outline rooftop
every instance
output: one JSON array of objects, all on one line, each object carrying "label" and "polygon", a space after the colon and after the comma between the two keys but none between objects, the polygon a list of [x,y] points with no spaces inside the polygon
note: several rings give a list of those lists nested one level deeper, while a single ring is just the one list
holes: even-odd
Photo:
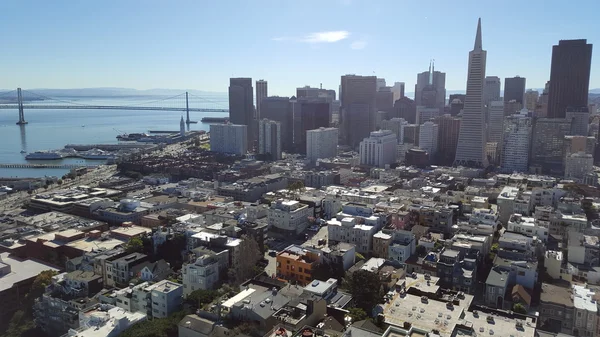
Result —
[{"label": "rooftop", "polygon": [[552,303],[566,306],[567,307],[574,307],[574,301],[572,297],[572,289],[566,284],[557,285],[542,283],[542,290],[540,296],[540,302]]},{"label": "rooftop", "polygon": [[22,260],[12,257],[10,257],[8,253],[0,253],[0,265],[3,264],[10,266],[10,272],[1,276],[0,277],[0,292],[9,289],[19,282],[35,277],[43,271],[47,270],[58,271],[58,269],[42,263],[32,260]]}]

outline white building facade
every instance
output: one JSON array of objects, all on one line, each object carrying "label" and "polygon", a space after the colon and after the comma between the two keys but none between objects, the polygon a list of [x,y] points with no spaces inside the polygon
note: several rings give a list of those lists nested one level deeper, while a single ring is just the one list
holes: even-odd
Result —
[{"label": "white building facade", "polygon": [[259,154],[270,154],[272,160],[282,160],[281,127],[281,123],[274,121],[266,119],[261,119],[259,123],[259,137],[258,141],[259,150]]},{"label": "white building facade", "polygon": [[438,125],[431,121],[428,121],[420,125],[419,140],[419,147],[427,152],[431,158],[436,155],[437,151],[438,143],[438,132],[439,130]]},{"label": "white building facade", "polygon": [[210,124],[210,147],[211,151],[215,152],[239,155],[244,155],[248,152],[247,125],[225,124]]},{"label": "white building facade", "polygon": [[360,161],[361,165],[374,166],[383,168],[387,165],[394,163],[396,161],[397,143],[396,135],[391,130],[380,130],[371,132],[369,137],[360,142]]},{"label": "white building facade", "polygon": [[186,296],[197,290],[210,290],[215,288],[219,280],[219,264],[216,258],[209,256],[202,256],[197,258],[194,263],[185,264],[182,269],[183,293]]},{"label": "white building facade", "polygon": [[331,158],[336,156],[337,152],[339,132],[338,128],[318,128],[320,129],[308,130],[306,136],[306,147],[307,159],[315,163],[318,159]]},{"label": "white building facade", "polygon": [[313,215],[313,208],[294,200],[286,200],[280,199],[273,203],[268,212],[268,225],[280,231],[296,235],[304,231],[308,226],[309,220],[308,218]]}]

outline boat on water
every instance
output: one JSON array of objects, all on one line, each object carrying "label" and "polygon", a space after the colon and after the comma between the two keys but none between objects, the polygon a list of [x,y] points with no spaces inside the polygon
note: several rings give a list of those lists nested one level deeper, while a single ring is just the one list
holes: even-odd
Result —
[{"label": "boat on water", "polygon": [[145,133],[130,133],[128,134],[124,133],[126,134],[121,134],[116,137],[119,141],[136,141],[144,137],[148,137],[149,135]]},{"label": "boat on water", "polygon": [[23,154],[28,153],[24,150],[21,150],[20,153]]},{"label": "boat on water", "polygon": [[105,151],[97,149],[93,149],[88,151],[82,152],[79,155],[79,157],[84,159],[99,160],[105,160],[110,159],[115,157],[115,155],[110,152]]},{"label": "boat on water", "polygon": [[54,160],[63,159],[63,155],[60,153],[56,151],[35,151],[37,152],[30,153],[25,156],[25,159],[30,160]]}]

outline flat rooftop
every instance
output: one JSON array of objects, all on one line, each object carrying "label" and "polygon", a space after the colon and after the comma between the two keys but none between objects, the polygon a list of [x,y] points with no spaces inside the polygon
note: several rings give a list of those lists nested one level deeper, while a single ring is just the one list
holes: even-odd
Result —
[{"label": "flat rooftop", "polygon": [[138,226],[130,226],[128,227],[122,226],[117,228],[110,231],[113,235],[130,236],[137,236],[145,234],[150,234],[152,231],[152,229],[144,227]]},{"label": "flat rooftop", "polygon": [[10,266],[11,272],[0,277],[0,292],[12,288],[14,284],[35,277],[43,271],[47,270],[58,271],[58,269],[46,264],[32,260],[22,260],[15,258],[9,256],[9,253],[1,253],[0,256],[1,259],[0,264],[6,264]]}]

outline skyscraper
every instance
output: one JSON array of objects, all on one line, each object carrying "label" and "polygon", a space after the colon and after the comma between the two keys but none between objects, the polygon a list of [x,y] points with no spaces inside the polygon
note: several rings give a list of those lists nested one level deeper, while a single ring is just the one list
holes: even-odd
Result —
[{"label": "skyscraper", "polygon": [[486,51],[482,49],[481,18],[478,22],[476,37],[473,50],[469,54],[468,74],[465,101],[461,126],[454,165],[458,165],[476,167],[487,167],[487,160],[485,152],[485,120],[483,110],[483,88],[485,75],[486,61]]},{"label": "skyscraper", "polygon": [[402,143],[404,138],[404,125],[408,125],[407,121],[402,118],[398,118],[397,117],[387,120],[383,120],[381,124],[381,129],[384,130],[389,130],[395,133],[398,141],[400,143]]},{"label": "skyscraper", "polygon": [[261,80],[256,81],[256,114],[255,119],[259,120],[262,118],[261,113],[261,105],[262,99],[266,98],[268,95],[268,88],[267,81],[261,79]]},{"label": "skyscraper", "polygon": [[233,154],[242,156],[248,152],[247,133],[247,125],[223,124],[210,124],[210,149],[215,152]]},{"label": "skyscraper", "polygon": [[417,75],[417,83],[415,86],[415,100],[416,106],[424,106],[430,108],[439,108],[441,114],[445,105],[445,98],[446,94],[445,85],[445,73],[439,71],[435,71],[433,60],[430,64],[429,71],[421,73]]},{"label": "skyscraper", "polygon": [[393,99],[395,103],[395,101],[405,96],[405,83],[403,82],[395,82],[393,88],[392,86],[392,90],[394,97]]},{"label": "skyscraper", "polygon": [[553,46],[551,66],[548,111],[547,117],[551,118],[564,118],[568,107],[578,108],[587,106],[592,52],[592,44],[587,44],[587,40],[583,39],[579,40],[561,40],[558,45]]},{"label": "skyscraper", "polygon": [[569,135],[571,131],[571,121],[564,118],[536,118],[533,124],[532,138],[530,152],[530,171],[536,173],[553,174],[562,175],[564,158],[563,148],[565,136]]},{"label": "skyscraper", "polygon": [[255,121],[254,116],[254,106],[252,80],[251,78],[230,78],[229,95],[229,120],[232,124],[241,125],[247,125],[247,134],[248,140],[247,144],[251,149],[255,138],[253,133]]},{"label": "skyscraper", "polygon": [[403,118],[410,123],[416,123],[416,106],[414,101],[408,97],[404,96],[394,102],[394,108],[392,113],[388,114],[388,118],[392,118],[396,117],[399,118]]},{"label": "skyscraper", "polygon": [[279,122],[266,119],[261,119],[259,122],[259,126],[258,149],[259,154],[270,155],[270,160],[280,160],[282,157],[281,134],[281,123]]},{"label": "skyscraper", "polygon": [[495,76],[486,76],[484,84],[484,104],[489,106],[489,102],[500,99],[501,86],[501,82],[499,77]]},{"label": "skyscraper", "polygon": [[316,129],[323,127],[329,127],[330,114],[330,105],[325,98],[315,98],[311,99],[303,98],[299,98],[296,102],[293,120],[294,144],[295,151],[303,154],[306,149],[306,131]]},{"label": "skyscraper", "polygon": [[510,78],[505,78],[504,93],[504,102],[510,102],[512,99],[519,103],[523,106],[523,99],[525,91],[526,83],[526,79],[522,77],[517,76]]},{"label": "skyscraper", "polygon": [[488,106],[489,118],[487,137],[487,142],[495,142],[500,144],[502,141],[503,128],[504,120],[504,101],[491,101]]},{"label": "skyscraper", "polygon": [[345,144],[355,148],[365,138],[369,136],[369,133],[375,129],[376,113],[376,82],[377,80],[375,76],[367,76],[345,75],[341,77],[342,96],[341,94],[342,114],[341,118],[342,128],[342,133],[345,140]]},{"label": "skyscraper", "polygon": [[529,89],[525,92],[524,99],[524,106],[527,110],[532,112],[535,111],[538,102],[539,96],[539,92],[536,90]]},{"label": "skyscraper", "polygon": [[380,87],[376,94],[376,107],[377,111],[383,111],[388,113],[392,113],[394,104],[393,95],[394,95],[390,87]]},{"label": "skyscraper", "polygon": [[440,165],[451,166],[455,158],[457,145],[459,136],[461,119],[447,114],[435,118],[435,122],[438,126],[438,144],[437,148],[438,152],[437,161]]},{"label": "skyscraper", "polygon": [[430,159],[434,159],[437,154],[438,150],[438,136],[439,126],[432,121],[428,121],[420,125],[419,140],[419,148],[426,150],[428,154]]},{"label": "skyscraper", "polygon": [[376,90],[378,91],[381,88],[386,86],[386,80],[383,78],[377,78]]},{"label": "skyscraper", "polygon": [[338,137],[338,128],[320,128],[313,130],[308,130],[306,133],[306,154],[307,152],[306,158],[313,163],[317,161],[318,159],[335,157],[337,155]]},{"label": "skyscraper", "polygon": [[532,130],[531,119],[525,115],[519,114],[515,114],[506,118],[506,128],[505,128],[502,142],[501,159],[501,165],[502,171],[507,173],[518,172],[528,172],[529,149]]},{"label": "skyscraper", "polygon": [[270,120],[281,122],[281,133],[282,151],[293,152],[293,110],[294,106],[289,97],[270,96],[272,97],[267,97],[262,100],[261,109],[261,116]]}]

